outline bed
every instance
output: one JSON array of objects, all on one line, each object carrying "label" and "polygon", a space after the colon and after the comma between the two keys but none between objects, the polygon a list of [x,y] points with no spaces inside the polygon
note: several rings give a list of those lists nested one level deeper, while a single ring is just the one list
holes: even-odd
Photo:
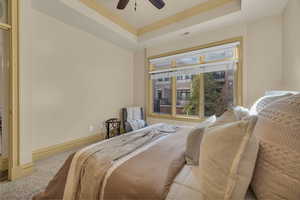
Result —
[{"label": "bed", "polygon": [[[192,170],[197,166],[189,166],[185,164],[184,156],[186,139],[192,127],[183,126],[175,127],[171,127],[165,124],[156,124],[139,130],[91,145],[71,155],[65,162],[63,166],[49,183],[45,191],[32,198],[36,200],[55,199],[73,200],[82,199],[116,200],[119,199],[125,200],[140,199],[153,199],[180,200],[185,199],[194,200],[202,200],[201,189]],[[256,200],[250,190],[247,195],[246,200]]]}]

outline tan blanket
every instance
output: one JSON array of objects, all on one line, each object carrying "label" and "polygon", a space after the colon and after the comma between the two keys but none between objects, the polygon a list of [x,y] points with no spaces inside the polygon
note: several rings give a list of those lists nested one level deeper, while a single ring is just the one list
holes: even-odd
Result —
[{"label": "tan blanket", "polygon": [[76,153],[74,153],[70,155],[63,165],[57,173],[49,183],[46,188],[45,191],[38,194],[33,197],[33,200],[59,200],[63,199],[64,189],[65,191],[65,186],[69,170],[72,160],[75,154]]},{"label": "tan blanket", "polygon": [[176,176],[184,165],[185,163],[184,154],[185,150],[186,138],[188,134],[182,132],[184,129],[163,140],[141,153],[128,160],[114,171],[107,181],[104,192],[104,200],[163,200],[167,195],[173,181]]},{"label": "tan blanket", "polygon": [[[151,128],[147,128],[142,131],[114,138],[88,147],[81,150],[74,155],[71,155],[43,193],[38,195],[33,198],[37,200],[54,199],[87,199],[91,200],[105,199],[111,199],[111,194],[114,193],[113,188],[118,187],[118,195],[126,195],[124,199],[128,198],[132,199],[128,192],[122,192],[131,187],[126,186],[126,180],[123,180],[125,185],[116,183],[118,178],[118,174],[124,175],[124,173],[132,173],[132,177],[138,177],[142,174],[148,173],[152,169],[153,171],[160,170],[161,173],[152,176],[139,177],[140,181],[144,180],[144,190],[137,189],[134,193],[134,195],[142,194],[144,196],[155,191],[154,194],[155,199],[162,199],[166,194],[173,179],[184,164],[183,158],[185,139],[187,134],[180,134],[188,131],[185,129],[180,129],[160,141],[152,147],[128,160],[112,172],[112,174],[106,179],[107,171],[113,169],[114,163],[121,162],[117,160],[120,158],[127,160],[128,154],[132,155],[141,150],[135,151],[140,147],[144,146],[155,141],[166,134],[157,131],[157,127]],[[127,180],[130,184],[135,178]],[[108,187],[103,183],[105,178]],[[100,191],[105,191],[105,197]],[[126,177],[119,177],[123,179]]]},{"label": "tan blanket", "polygon": [[76,153],[72,161],[68,175],[67,181],[64,193],[64,200],[71,200],[84,199],[95,200],[100,198],[100,194],[101,188],[105,175],[107,171],[112,165],[114,160],[116,160],[134,151],[138,148],[159,138],[166,134],[160,132],[155,129],[147,129],[142,132],[138,132],[134,134],[130,134],[121,136],[112,140],[108,140],[104,143],[92,145]]}]

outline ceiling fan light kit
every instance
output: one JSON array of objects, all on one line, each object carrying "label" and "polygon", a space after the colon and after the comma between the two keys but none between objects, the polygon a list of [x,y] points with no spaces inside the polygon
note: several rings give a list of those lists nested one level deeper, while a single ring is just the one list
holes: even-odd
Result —
[{"label": "ceiling fan light kit", "polygon": [[[161,9],[165,6],[165,4],[163,0],[149,0],[156,8]],[[117,7],[117,9],[123,9],[128,5],[129,1],[130,0],[119,0]]]}]

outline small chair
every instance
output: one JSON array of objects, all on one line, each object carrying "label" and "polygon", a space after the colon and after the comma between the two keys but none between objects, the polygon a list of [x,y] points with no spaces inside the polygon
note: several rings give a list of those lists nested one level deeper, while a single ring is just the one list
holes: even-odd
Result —
[{"label": "small chair", "polygon": [[133,126],[133,122],[138,121],[138,122],[142,122],[144,124],[143,126],[139,126],[139,128],[142,128],[147,126],[144,115],[144,111],[142,107],[129,107],[125,108],[122,108],[122,122],[124,130],[126,133],[131,131],[139,129],[136,127],[131,127]]}]

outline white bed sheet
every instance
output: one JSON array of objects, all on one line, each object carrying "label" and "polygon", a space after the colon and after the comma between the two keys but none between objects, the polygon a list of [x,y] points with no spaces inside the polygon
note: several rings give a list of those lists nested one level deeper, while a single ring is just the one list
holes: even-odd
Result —
[{"label": "white bed sheet", "polygon": [[[167,200],[203,200],[204,198],[201,193],[201,189],[198,183],[197,178],[194,173],[192,173],[193,168],[195,168],[195,166],[191,166],[185,165],[184,167],[179,174],[178,174],[173,183],[166,199]],[[256,199],[253,193],[249,190],[245,198],[245,200],[256,200]]]}]

